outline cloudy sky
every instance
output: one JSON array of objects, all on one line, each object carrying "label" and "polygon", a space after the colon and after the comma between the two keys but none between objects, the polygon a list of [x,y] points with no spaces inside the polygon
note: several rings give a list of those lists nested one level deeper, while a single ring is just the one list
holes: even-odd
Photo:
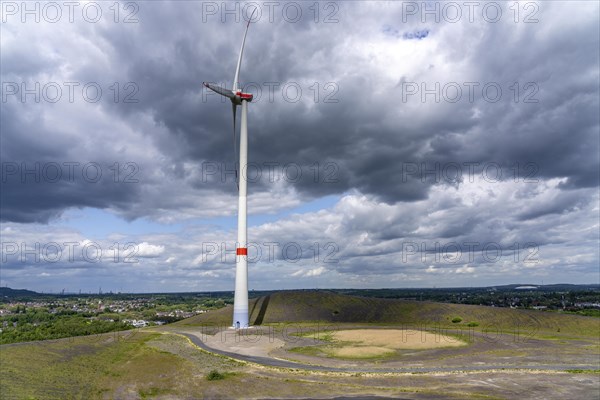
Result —
[{"label": "cloudy sky", "polygon": [[599,4],[595,1],[433,3],[366,1],[338,2],[238,2],[160,1],[47,3],[2,2],[1,47],[1,182],[2,286],[47,291],[178,291],[233,290],[237,201],[230,103],[201,87],[204,80],[230,87],[246,19],[257,6],[259,10],[248,34],[240,81],[256,98],[249,106],[249,183],[249,288],[253,289],[481,286],[514,283],[600,283],[599,260],[599,107]]}]

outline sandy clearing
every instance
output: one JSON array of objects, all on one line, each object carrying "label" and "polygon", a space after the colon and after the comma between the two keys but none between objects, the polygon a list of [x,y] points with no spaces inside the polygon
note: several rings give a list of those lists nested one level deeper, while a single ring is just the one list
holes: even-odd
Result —
[{"label": "sandy clearing", "polygon": [[[332,333],[332,337],[337,341],[355,342],[358,346],[355,347],[365,346],[380,347],[394,350],[405,349],[432,349],[446,347],[457,347],[466,345],[466,343],[458,339],[453,337],[430,332],[416,330],[394,329],[357,329],[353,330],[343,330]],[[356,346],[347,346],[351,348]]]}]

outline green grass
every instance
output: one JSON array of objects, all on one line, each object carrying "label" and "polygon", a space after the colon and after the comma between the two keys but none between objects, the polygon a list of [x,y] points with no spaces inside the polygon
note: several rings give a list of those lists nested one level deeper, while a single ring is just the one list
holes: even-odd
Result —
[{"label": "green grass", "polygon": [[299,347],[294,347],[288,350],[291,352],[304,355],[317,356],[323,356],[323,355],[327,356],[327,354],[322,352],[321,347],[322,346],[297,346]]},{"label": "green grass", "polygon": [[580,315],[593,317],[600,318],[600,309],[582,309],[584,310],[574,311],[560,311],[563,313]]},{"label": "green grass", "polygon": [[225,379],[225,375],[221,373],[217,370],[211,370],[206,376],[206,378],[208,381],[219,380]]},{"label": "green grass", "polygon": [[315,331],[312,330],[308,331],[304,331],[296,332],[292,333],[293,336],[297,336],[301,337],[310,338],[325,342],[334,342],[335,338],[334,337],[335,331],[331,330],[332,331],[325,331],[321,330]]},{"label": "green grass", "polygon": [[350,345],[350,342],[339,342],[339,343],[317,346],[301,346],[292,348],[288,351],[298,354],[311,356],[333,358],[343,360],[382,360],[391,358],[397,355],[394,351],[387,354],[379,355],[364,355],[342,356],[335,353],[335,349]]},{"label": "green grass", "polygon": [[156,387],[152,387],[148,389],[140,389],[138,393],[142,399],[145,399],[155,397],[159,395],[167,394],[170,392],[167,390],[162,388]]},{"label": "green grass", "polygon": [[575,369],[570,369],[565,371],[568,373],[575,374],[600,374],[600,370],[593,370]]}]

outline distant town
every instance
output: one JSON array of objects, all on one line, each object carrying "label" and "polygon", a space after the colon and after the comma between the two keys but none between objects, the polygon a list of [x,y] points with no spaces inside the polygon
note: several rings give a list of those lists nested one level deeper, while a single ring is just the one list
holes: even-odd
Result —
[{"label": "distant town", "polygon": [[25,290],[13,290],[9,288],[0,288],[0,344],[96,334],[171,323],[232,304],[232,296],[228,294],[197,293],[191,294],[151,294],[147,295],[117,294],[112,293],[83,295],[62,294],[58,295],[42,294]]}]

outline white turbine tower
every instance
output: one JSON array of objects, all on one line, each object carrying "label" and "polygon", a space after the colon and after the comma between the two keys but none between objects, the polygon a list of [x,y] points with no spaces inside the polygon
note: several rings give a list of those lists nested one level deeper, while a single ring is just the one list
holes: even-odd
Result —
[{"label": "white turbine tower", "polygon": [[241,104],[242,110],[240,132],[239,157],[239,168],[241,173],[236,175],[239,181],[238,188],[239,195],[238,204],[238,232],[236,254],[236,266],[235,289],[233,320],[233,328],[244,328],[249,326],[248,303],[248,280],[247,257],[247,146],[247,112],[248,104],[253,98],[252,94],[242,92],[239,83],[239,75],[247,32],[256,8],[247,23],[240,50],[232,88],[231,90],[220,87],[210,83],[203,83],[206,87],[221,95],[229,98],[232,102],[233,120],[234,148],[236,140],[236,107]]}]

